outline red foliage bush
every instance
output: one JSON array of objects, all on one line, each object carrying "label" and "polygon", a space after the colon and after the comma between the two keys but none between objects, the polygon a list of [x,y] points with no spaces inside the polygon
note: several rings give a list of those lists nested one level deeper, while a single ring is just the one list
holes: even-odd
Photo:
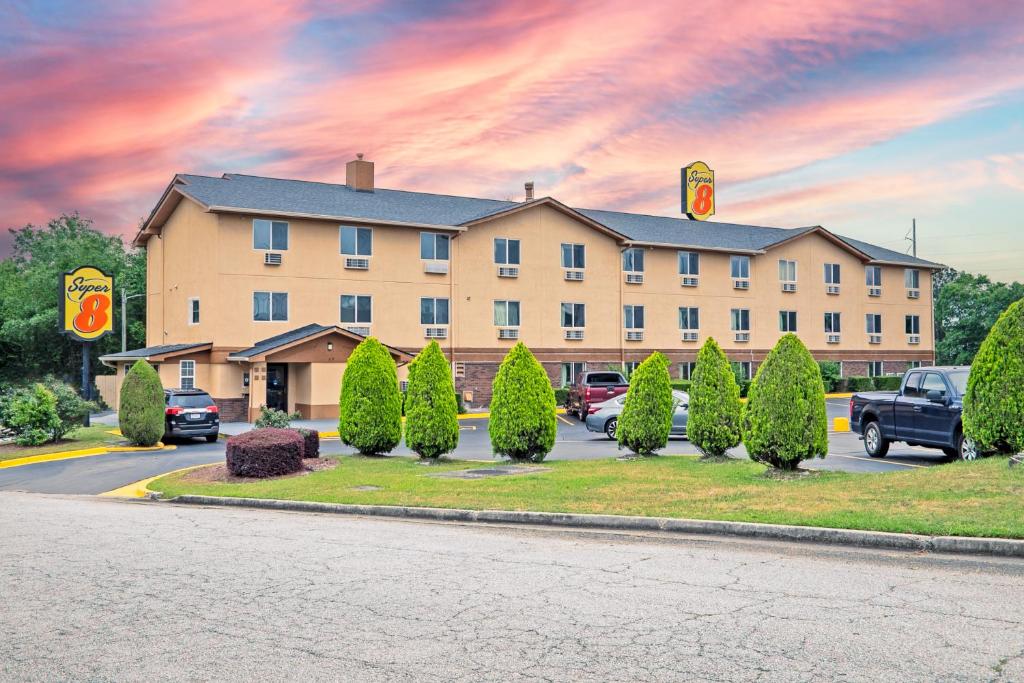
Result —
[{"label": "red foliage bush", "polygon": [[318,431],[314,429],[302,428],[298,428],[294,430],[299,433],[303,439],[303,458],[319,458],[319,447],[320,443]]},{"label": "red foliage bush", "polygon": [[294,430],[288,429],[265,428],[257,429],[229,438],[226,445],[226,464],[229,472],[235,476],[261,478],[293,473],[302,469],[303,447],[303,437]]}]

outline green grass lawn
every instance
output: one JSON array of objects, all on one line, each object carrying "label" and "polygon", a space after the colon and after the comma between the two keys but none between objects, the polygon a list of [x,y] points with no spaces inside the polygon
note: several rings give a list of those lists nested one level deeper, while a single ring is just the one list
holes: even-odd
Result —
[{"label": "green grass lawn", "polygon": [[[337,468],[297,477],[241,483],[195,483],[187,481],[188,473],[171,474],[152,483],[149,487],[169,497],[185,494],[454,508],[524,510],[656,516],[758,522],[943,535],[961,535],[1024,538],[1024,468],[1009,469],[1004,458],[992,458],[972,463],[958,462],[930,468],[882,474],[823,472],[800,478],[782,480],[764,477],[765,467],[749,461],[705,463],[693,457],[663,457],[638,460],[554,461],[543,463],[551,472],[473,480],[436,478],[425,476],[437,471],[490,466],[482,463],[445,463],[434,466],[417,465],[415,459],[344,457]],[[354,486],[379,486],[381,490],[357,491]]]},{"label": "green grass lawn", "polygon": [[113,428],[108,425],[95,425],[88,427],[82,427],[67,435],[65,439],[55,443],[48,443],[40,446],[26,447],[10,444],[0,445],[0,461],[65,451],[92,448],[111,444],[124,440],[120,437],[106,432]]}]

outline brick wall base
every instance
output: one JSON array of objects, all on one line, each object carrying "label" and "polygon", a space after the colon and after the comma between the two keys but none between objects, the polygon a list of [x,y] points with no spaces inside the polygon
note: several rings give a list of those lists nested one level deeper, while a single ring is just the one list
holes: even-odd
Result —
[{"label": "brick wall base", "polygon": [[248,398],[213,398],[214,403],[218,406],[220,418],[221,422],[243,422],[247,421],[248,403]]}]

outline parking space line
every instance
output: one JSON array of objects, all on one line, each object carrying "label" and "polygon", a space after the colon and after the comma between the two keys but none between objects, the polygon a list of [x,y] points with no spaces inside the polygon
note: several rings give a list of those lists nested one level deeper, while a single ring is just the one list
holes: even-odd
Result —
[{"label": "parking space line", "polygon": [[565,424],[572,426],[574,423],[562,416],[563,415],[556,414],[556,418]]},{"label": "parking space line", "polygon": [[828,454],[828,457],[835,457],[859,460],[883,464],[887,464],[913,468],[926,468],[929,466],[897,462],[899,461],[888,460],[881,458],[875,458],[837,454]]}]

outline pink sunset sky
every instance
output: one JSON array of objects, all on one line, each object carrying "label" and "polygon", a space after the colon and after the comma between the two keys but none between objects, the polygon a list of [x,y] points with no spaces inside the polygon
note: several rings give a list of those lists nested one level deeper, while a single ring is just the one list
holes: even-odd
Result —
[{"label": "pink sunset sky", "polygon": [[[39,224],[63,212],[79,211],[106,232],[130,236],[177,171],[217,175],[228,171],[343,183],[345,162],[359,152],[376,162],[379,187],[521,200],[524,181],[572,206],[679,216],[679,167],[700,158],[717,171],[717,220],[788,227],[818,224],[848,236],[904,251],[912,217],[918,222],[920,256],[1002,280],[1024,279],[1024,2],[854,2],[836,0],[678,3],[510,1],[496,2],[158,1],[77,3],[52,1],[3,3],[0,17],[0,228]],[[6,230],[0,237],[0,256],[10,249]]]}]

